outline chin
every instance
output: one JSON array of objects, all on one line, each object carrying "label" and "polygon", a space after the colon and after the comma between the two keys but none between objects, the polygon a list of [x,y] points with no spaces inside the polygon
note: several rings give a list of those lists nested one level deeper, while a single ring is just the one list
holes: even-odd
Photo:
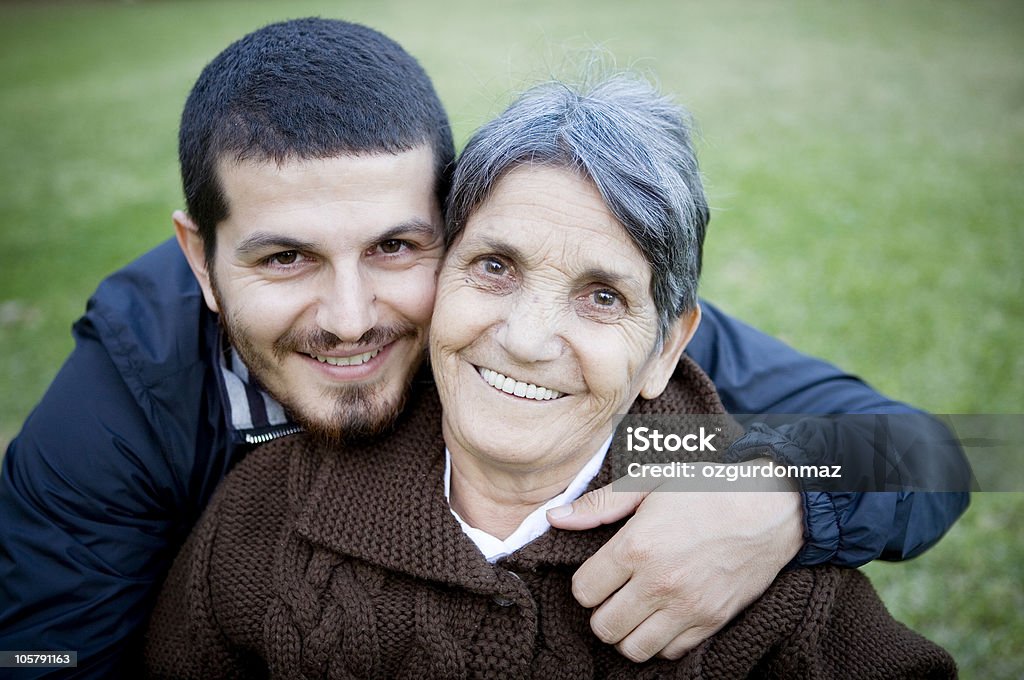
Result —
[{"label": "chin", "polygon": [[377,404],[367,405],[350,403],[338,408],[332,416],[323,418],[299,421],[307,432],[320,441],[329,444],[338,444],[348,441],[355,441],[375,437],[389,430],[396,420],[404,404],[404,399],[394,404]]},{"label": "chin", "polygon": [[474,432],[464,440],[479,454],[494,462],[516,465],[527,464],[544,460],[552,460],[553,456],[569,453],[559,446],[550,451],[551,443],[565,440],[564,434],[547,434],[533,430],[518,430],[521,436],[510,435],[505,431],[499,431],[495,427],[482,431]]},{"label": "chin", "polygon": [[391,428],[404,407],[411,382],[411,377],[398,389],[383,393],[374,386],[358,385],[331,390],[308,396],[303,400],[310,407],[304,408],[294,402],[279,400],[297,423],[313,437],[326,444],[337,444],[347,441],[371,438],[385,432]]}]

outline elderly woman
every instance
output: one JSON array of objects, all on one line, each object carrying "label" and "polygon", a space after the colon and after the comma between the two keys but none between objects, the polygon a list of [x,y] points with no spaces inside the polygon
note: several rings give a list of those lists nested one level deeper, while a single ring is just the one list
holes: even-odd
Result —
[{"label": "elderly woman", "polygon": [[571,575],[615,531],[567,532],[550,529],[544,512],[612,479],[608,450],[618,413],[722,414],[713,384],[681,353],[699,322],[696,291],[708,214],[684,113],[636,80],[617,78],[582,93],[558,84],[532,90],[470,140],[458,165],[448,208],[448,254],[441,273],[429,348],[437,387],[417,385],[406,415],[386,437],[332,447],[303,434],[277,441],[249,455],[225,481],[173,567],[148,630],[147,659],[153,675],[177,677],[703,677],[781,676],[830,677],[951,675],[954,667],[946,653],[894,622],[859,573],[828,568],[787,572],[741,616],[681,660],[633,664],[591,634],[588,612],[571,596]]}]

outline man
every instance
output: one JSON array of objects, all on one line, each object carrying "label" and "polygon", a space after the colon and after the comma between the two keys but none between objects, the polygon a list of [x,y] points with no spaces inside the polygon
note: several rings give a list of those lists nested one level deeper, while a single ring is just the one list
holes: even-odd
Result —
[{"label": "man", "polygon": [[[237,41],[205,68],[186,104],[180,131],[180,157],[187,211],[173,214],[177,243],[163,244],[102,283],[75,328],[76,348],[6,454],[0,495],[0,649],[77,650],[80,677],[112,677],[132,669],[134,642],[173,555],[229,467],[256,445],[304,428],[328,438],[364,436],[385,428],[400,412],[410,380],[430,378],[420,368],[442,248],[441,211],[454,152],[446,115],[425,73],[398,45],[370,29],[337,21],[307,19],[272,25]],[[965,495],[798,493],[704,497],[697,506],[691,494],[615,495],[603,490],[561,510],[554,524],[577,529],[637,512],[624,529],[575,576],[574,593],[585,606],[595,606],[594,633],[632,659],[681,655],[759,595],[787,562],[859,564],[879,556],[898,559],[918,553],[939,538],[966,505]],[[727,408],[737,413],[907,412],[849,375],[795,352],[705,305],[703,323],[688,351],[717,384]],[[838,436],[809,424],[781,431],[759,430],[745,445],[816,461],[835,456]],[[680,531],[679,517],[699,519],[700,531]]]}]

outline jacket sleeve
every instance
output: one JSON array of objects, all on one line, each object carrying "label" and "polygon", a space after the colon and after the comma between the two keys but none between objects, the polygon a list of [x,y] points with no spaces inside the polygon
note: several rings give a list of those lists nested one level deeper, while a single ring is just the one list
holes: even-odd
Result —
[{"label": "jacket sleeve", "polygon": [[[825,464],[838,461],[852,465],[868,465],[874,448],[857,446],[861,441],[855,420],[813,418],[818,414],[918,414],[917,424],[934,420],[905,404],[887,399],[858,378],[820,360],[807,356],[702,302],[703,321],[686,351],[706,371],[716,386],[727,410],[736,414],[800,414],[808,416],[779,428],[766,427],[738,441],[732,455],[739,459],[743,451],[758,447],[771,450],[781,461]],[[969,496],[965,491],[938,492],[892,491],[853,492],[843,491],[818,491],[804,487],[805,545],[794,561],[801,566],[828,562],[843,566],[858,566],[878,557],[895,560],[911,558],[936,542],[968,506]],[[934,423],[913,431],[914,453],[928,465],[965,474],[960,449],[949,445],[946,429]]]},{"label": "jacket sleeve", "polygon": [[[153,428],[88,324],[78,323],[75,349],[5,455],[0,487],[0,650],[69,650],[78,652],[78,667],[74,672],[62,671],[61,677],[100,678],[130,676],[122,664],[130,664],[138,632],[151,606],[155,588],[163,576],[186,529],[177,510],[185,493],[161,446],[162,438]],[[48,671],[24,669],[19,677],[38,677]]]}]

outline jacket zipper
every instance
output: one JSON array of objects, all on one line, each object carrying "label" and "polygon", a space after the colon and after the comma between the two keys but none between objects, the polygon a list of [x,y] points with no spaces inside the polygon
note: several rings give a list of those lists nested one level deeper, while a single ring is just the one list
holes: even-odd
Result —
[{"label": "jacket zipper", "polygon": [[301,426],[290,426],[283,429],[264,433],[258,435],[248,434],[244,435],[245,441],[249,444],[263,444],[278,438],[295,434],[302,431]]}]

